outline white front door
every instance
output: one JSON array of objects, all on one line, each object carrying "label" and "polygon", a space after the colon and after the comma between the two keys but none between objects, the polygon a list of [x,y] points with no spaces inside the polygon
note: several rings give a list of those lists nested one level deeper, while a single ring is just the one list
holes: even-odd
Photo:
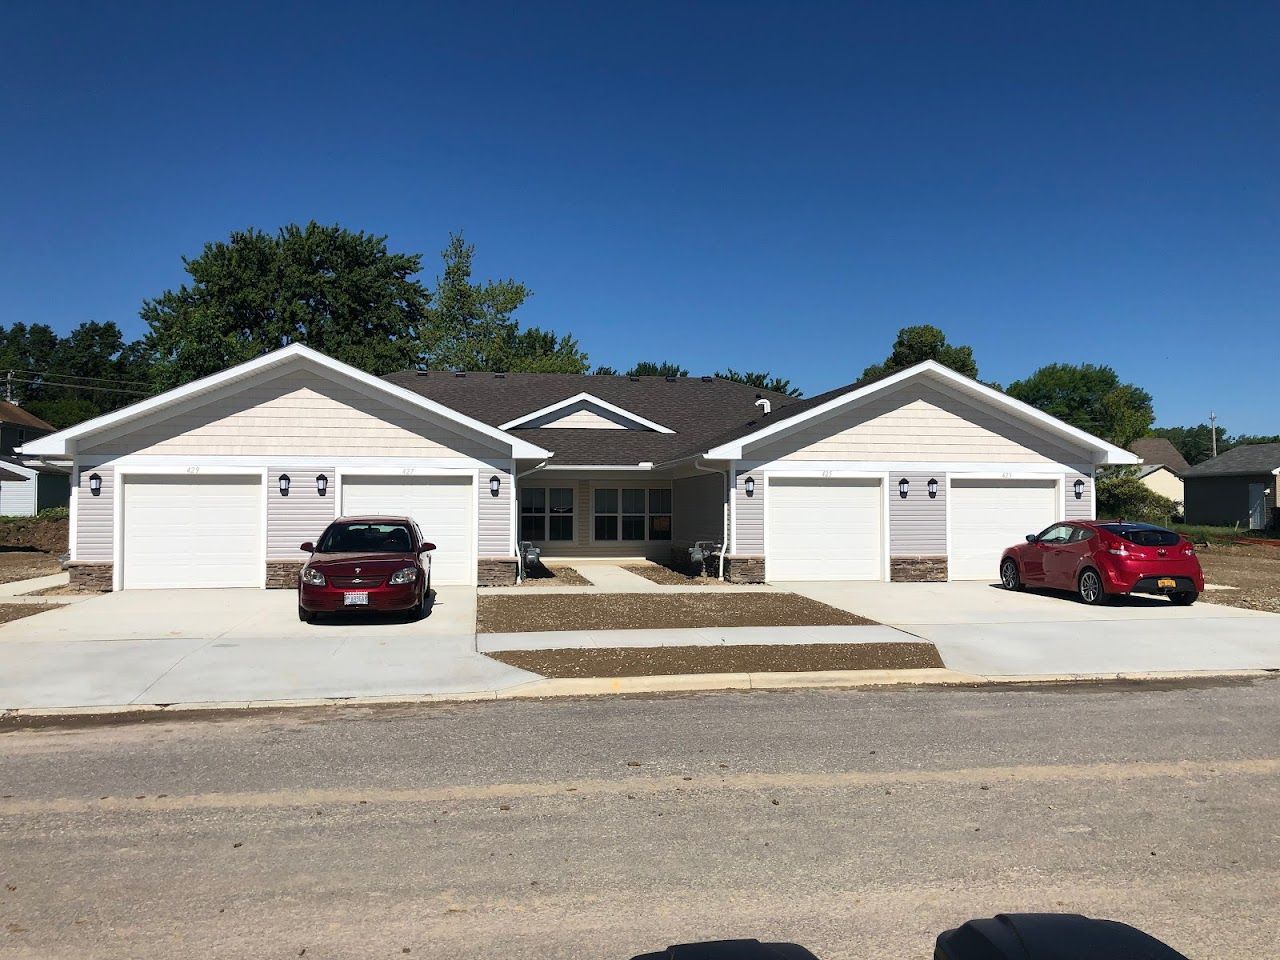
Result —
[{"label": "white front door", "polygon": [[883,508],[882,485],[879,479],[845,478],[822,479],[769,477],[766,496],[766,578],[770,581],[807,580],[878,580],[883,578]]},{"label": "white front door", "polygon": [[999,559],[1007,547],[1024,542],[1026,534],[1040,532],[1060,518],[1057,500],[1058,487],[1055,479],[1035,480],[954,479],[950,483],[950,535],[949,578],[953,580],[999,580]]},{"label": "white front door", "polygon": [[435,544],[437,549],[432,555],[432,585],[475,584],[476,575],[474,503],[475,495],[472,476],[458,476],[405,477],[401,476],[385,477],[345,476],[342,481],[341,512],[343,516],[409,516],[417,522],[426,540]]},{"label": "white front door", "polygon": [[259,587],[265,582],[264,548],[265,520],[262,481],[260,476],[124,476],[121,524],[122,585],[124,589]]}]

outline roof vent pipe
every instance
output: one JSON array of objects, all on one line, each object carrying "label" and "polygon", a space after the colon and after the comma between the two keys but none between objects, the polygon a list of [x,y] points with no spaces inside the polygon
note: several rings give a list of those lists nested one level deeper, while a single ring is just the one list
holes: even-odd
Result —
[{"label": "roof vent pipe", "polygon": [[762,397],[755,400],[755,405],[761,407],[764,416],[768,416],[771,411],[771,401]]}]

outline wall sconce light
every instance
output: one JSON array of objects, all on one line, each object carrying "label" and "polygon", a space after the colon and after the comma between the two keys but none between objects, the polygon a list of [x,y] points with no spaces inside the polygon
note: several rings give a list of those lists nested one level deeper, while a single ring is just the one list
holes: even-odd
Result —
[{"label": "wall sconce light", "polygon": [[89,478],[89,489],[92,496],[99,496],[101,492],[102,482],[101,476],[97,473],[93,473]]},{"label": "wall sconce light", "polygon": [[745,480],[744,486],[746,495],[748,497],[754,497],[755,482],[753,477],[749,476]]},{"label": "wall sconce light", "polygon": [[937,498],[938,486],[938,482],[935,478],[931,478],[927,484],[928,496],[932,499]]},{"label": "wall sconce light", "polygon": [[281,496],[288,497],[291,483],[289,475],[285,474],[281,474],[278,481],[279,491]]},{"label": "wall sconce light", "polygon": [[1085,485],[1083,479],[1076,479],[1073,485],[1075,499],[1079,500],[1082,499]]},{"label": "wall sconce light", "polygon": [[492,497],[498,497],[502,480],[496,475],[492,475],[489,480],[489,488]]},{"label": "wall sconce light", "polygon": [[909,480],[905,478],[901,478],[898,483],[899,494],[901,498],[905,499],[908,495],[909,485]]},{"label": "wall sconce light", "polygon": [[326,475],[322,474],[316,477],[316,489],[319,496],[324,497],[327,491],[328,479]]}]

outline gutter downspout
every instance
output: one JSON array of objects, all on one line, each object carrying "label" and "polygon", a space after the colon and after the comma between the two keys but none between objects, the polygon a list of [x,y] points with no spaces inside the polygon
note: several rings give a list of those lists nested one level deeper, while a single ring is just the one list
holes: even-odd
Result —
[{"label": "gutter downspout", "polygon": [[729,468],[722,469],[715,469],[703,466],[695,459],[692,465],[698,471],[723,475],[724,479],[724,498],[722,502],[722,541],[719,553],[718,574],[718,579],[724,582],[724,557],[729,541],[729,497],[732,496]]},{"label": "gutter downspout", "polygon": [[517,585],[523,582],[523,562],[520,557],[519,536],[519,505],[518,492],[520,479],[546,467],[550,456],[526,471],[514,474],[513,481],[514,486],[513,494],[515,500],[517,528],[515,532],[517,560]]}]

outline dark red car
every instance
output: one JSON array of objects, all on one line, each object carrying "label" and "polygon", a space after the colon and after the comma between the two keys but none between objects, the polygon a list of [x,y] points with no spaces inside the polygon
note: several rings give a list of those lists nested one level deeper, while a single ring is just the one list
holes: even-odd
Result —
[{"label": "dark red car", "polygon": [[1173,531],[1149,524],[1120,521],[1073,521],[1057,523],[1038,534],[1028,534],[1025,543],[1008,548],[1001,558],[1000,577],[1004,587],[1013,591],[1026,586],[1074,590],[1086,604],[1103,604],[1113,597],[1134,593],[1167,595],[1175,605],[1193,604],[1205,587],[1203,574],[1192,543]]},{"label": "dark red car", "polygon": [[298,610],[300,620],[311,623],[317,614],[357,610],[398,611],[413,619],[425,616],[431,602],[431,552],[436,545],[425,541],[416,523],[407,517],[344,517],[336,520],[327,527],[317,544],[304,543],[299,548],[312,554],[299,575]]}]

